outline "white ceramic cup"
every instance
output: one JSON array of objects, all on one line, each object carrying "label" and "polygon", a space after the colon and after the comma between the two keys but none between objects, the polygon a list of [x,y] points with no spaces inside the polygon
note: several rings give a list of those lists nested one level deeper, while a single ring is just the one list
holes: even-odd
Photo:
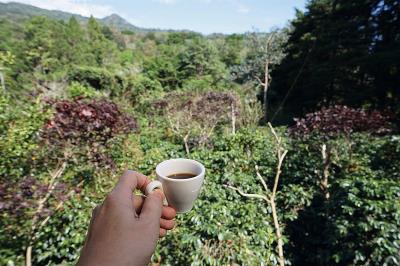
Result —
[{"label": "white ceramic cup", "polygon": [[[156,170],[157,180],[149,183],[146,188],[146,194],[155,189],[159,188],[163,190],[167,202],[164,201],[164,205],[168,204],[168,205],[173,207],[178,213],[185,213],[191,210],[195,201],[199,194],[202,186],[205,175],[205,167],[200,163],[194,160],[188,159],[172,159],[164,161],[156,166]],[[179,173],[190,173],[196,176],[186,179],[175,179],[167,177]]]}]

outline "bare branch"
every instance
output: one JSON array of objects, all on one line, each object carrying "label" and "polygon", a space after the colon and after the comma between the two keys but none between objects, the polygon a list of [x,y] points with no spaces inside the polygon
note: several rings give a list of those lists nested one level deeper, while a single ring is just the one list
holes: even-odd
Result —
[{"label": "bare branch", "polygon": [[[258,165],[255,166],[256,174],[260,180],[265,191],[265,195],[255,194],[249,194],[244,192],[238,188],[227,185],[223,185],[226,187],[233,190],[237,191],[241,196],[249,198],[256,198],[265,200],[269,204],[271,208],[277,241],[277,245],[279,260],[279,266],[285,266],[285,259],[283,249],[283,245],[284,245],[281,232],[281,228],[279,223],[276,205],[275,198],[281,172],[282,164],[288,152],[289,151],[282,147],[282,138],[278,136],[278,135],[270,123],[268,123],[269,128],[274,136],[276,142],[276,154],[278,158],[278,162],[276,168],[276,173],[272,192],[269,190],[267,185],[260,173]],[[250,157],[248,149],[248,157]]]},{"label": "bare branch", "polygon": [[276,140],[279,146],[281,142],[281,140],[280,136],[279,138],[275,130],[272,126],[270,122],[268,122],[268,125]]},{"label": "bare branch", "polygon": [[276,149],[277,151],[278,163],[276,168],[276,172],[272,194],[270,197],[270,204],[274,221],[275,231],[277,237],[278,243],[278,248],[279,262],[280,266],[285,266],[285,260],[283,250],[283,242],[277,213],[275,201],[275,198],[281,172],[281,167],[288,150],[285,150],[282,146],[282,139],[278,135],[270,123],[268,123],[270,129],[275,138],[277,145]]},{"label": "bare branch", "polygon": [[235,134],[236,132],[236,120],[235,109],[235,105],[233,101],[232,100],[231,107],[231,122],[232,134]]},{"label": "bare branch", "polygon": [[[4,76],[2,72],[0,71],[0,81],[1,86],[3,89],[3,91],[6,91],[5,81],[4,80]],[[1,70],[3,69],[0,69]]]},{"label": "bare branch", "polygon": [[253,77],[260,83],[258,84],[262,85],[264,87],[266,84],[263,82],[262,82],[260,78],[256,76]]},{"label": "bare branch", "polygon": [[61,176],[65,169],[68,163],[64,162],[63,162],[61,166],[51,175],[51,177],[46,195],[38,201],[38,206],[33,216],[31,224],[30,234],[28,242],[28,246],[26,250],[26,257],[25,265],[27,266],[31,266],[32,264],[32,245],[36,235],[39,218],[40,214],[43,210],[48,199],[49,199],[53,192],[55,188],[57,183],[57,179]]},{"label": "bare branch", "polygon": [[275,33],[271,33],[268,37],[267,42],[266,40],[267,53],[268,51],[268,50],[271,44],[271,42],[275,36],[276,35]]},{"label": "bare branch", "polygon": [[[47,223],[51,217],[52,216],[47,216],[40,224],[37,228],[37,230],[40,230],[43,226],[47,224]],[[64,202],[64,201],[60,201],[54,210],[55,213],[57,211],[63,206]],[[66,196],[67,199],[71,197],[75,192],[75,189],[74,189],[70,191]],[[81,187],[84,182],[82,180],[77,186],[77,187]]]},{"label": "bare branch", "polygon": [[257,164],[255,167],[256,171],[256,174],[258,178],[259,178],[263,186],[266,193],[268,193],[271,191],[268,188],[268,187],[263,178],[259,172],[259,168]]},{"label": "bare branch", "polygon": [[249,194],[244,192],[238,188],[228,185],[223,185],[226,187],[233,190],[237,191],[241,196],[249,198],[253,198],[262,199],[268,202],[269,202],[269,199],[265,196],[258,194]]},{"label": "bare branch", "polygon": [[281,167],[284,159],[288,151],[286,150],[285,149],[283,153],[278,159],[278,163],[277,167],[276,172],[274,183],[274,185],[271,197],[271,201],[273,201],[275,198],[277,187],[279,182],[279,178],[282,171],[281,172]]}]

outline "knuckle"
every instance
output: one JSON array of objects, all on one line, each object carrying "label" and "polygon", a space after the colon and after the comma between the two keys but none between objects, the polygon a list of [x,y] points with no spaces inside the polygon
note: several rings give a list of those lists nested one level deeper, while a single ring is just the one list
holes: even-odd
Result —
[{"label": "knuckle", "polygon": [[163,198],[163,193],[158,190],[157,190],[153,191],[153,192],[149,194],[148,198],[152,200],[152,201],[159,202],[161,204],[162,204]]},{"label": "knuckle", "polygon": [[117,204],[117,200],[114,194],[113,193],[109,193],[106,197],[103,204],[105,208],[108,208],[116,205]]}]

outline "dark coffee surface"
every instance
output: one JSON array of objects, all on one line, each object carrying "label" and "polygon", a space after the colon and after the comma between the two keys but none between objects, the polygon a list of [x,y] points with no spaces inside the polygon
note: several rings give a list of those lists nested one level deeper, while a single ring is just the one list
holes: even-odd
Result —
[{"label": "dark coffee surface", "polygon": [[186,179],[191,178],[196,176],[195,174],[189,173],[177,173],[175,174],[170,175],[167,177],[174,179]]}]

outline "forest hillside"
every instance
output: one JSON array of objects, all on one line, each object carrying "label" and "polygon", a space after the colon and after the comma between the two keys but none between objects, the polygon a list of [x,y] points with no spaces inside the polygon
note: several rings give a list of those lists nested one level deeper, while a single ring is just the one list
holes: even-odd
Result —
[{"label": "forest hillside", "polygon": [[207,168],[205,183],[192,211],[177,217],[175,228],[160,240],[151,262],[161,265],[400,265],[400,249],[400,2],[395,0],[379,1],[309,0],[304,11],[299,11],[287,27],[267,32],[205,35],[190,31],[166,31],[142,29],[129,24],[117,15],[102,19],[90,18],[13,3],[0,4],[0,265],[74,265],[79,257],[93,208],[110,192],[124,169],[133,169],[153,178],[156,165],[166,159],[183,157],[198,160]]}]

